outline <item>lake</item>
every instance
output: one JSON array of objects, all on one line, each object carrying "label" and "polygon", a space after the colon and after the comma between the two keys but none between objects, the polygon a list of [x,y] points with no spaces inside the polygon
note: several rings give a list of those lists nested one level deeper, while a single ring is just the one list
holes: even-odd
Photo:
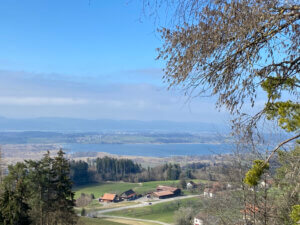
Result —
[{"label": "lake", "polygon": [[62,146],[65,151],[69,153],[84,152],[104,152],[112,154],[121,155],[139,156],[158,157],[181,156],[188,155],[203,155],[220,154],[229,153],[233,146],[229,144],[81,144],[73,143],[71,144],[65,144]]}]

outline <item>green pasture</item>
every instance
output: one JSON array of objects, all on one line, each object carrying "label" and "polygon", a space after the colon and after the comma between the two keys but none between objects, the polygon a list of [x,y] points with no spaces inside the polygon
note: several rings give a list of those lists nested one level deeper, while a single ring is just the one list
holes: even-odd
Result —
[{"label": "green pasture", "polygon": [[114,212],[107,214],[110,215],[119,216],[143,219],[155,220],[168,223],[173,223],[174,221],[174,213],[181,207],[191,207],[195,209],[201,207],[201,200],[198,198],[191,198],[187,199],[177,200],[174,201],[157,204],[150,206],[144,206],[146,207],[128,209]]},{"label": "green pasture", "polygon": [[[79,198],[81,193],[90,194],[94,194],[95,198],[99,198],[100,197],[105,193],[113,193],[120,194],[125,191],[131,189],[133,189],[136,193],[140,194],[144,194],[148,192],[154,191],[158,185],[169,185],[174,186],[178,185],[179,181],[180,180],[169,180],[167,181],[155,181],[140,183],[115,182],[110,182],[94,184],[87,185],[76,187],[74,188],[75,194],[75,199]],[[199,180],[194,180],[194,182],[199,182]],[[203,183],[207,181],[201,181]],[[184,191],[189,194],[191,193]]]},{"label": "green pasture", "polygon": [[106,220],[102,218],[92,218],[84,217],[80,217],[78,221],[77,225],[125,225],[122,223],[114,222],[107,220]]}]

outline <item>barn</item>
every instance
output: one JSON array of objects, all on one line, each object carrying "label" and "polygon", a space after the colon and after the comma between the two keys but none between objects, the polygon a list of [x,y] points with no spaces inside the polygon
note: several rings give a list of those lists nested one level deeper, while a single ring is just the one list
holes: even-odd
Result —
[{"label": "barn", "polygon": [[177,196],[181,194],[181,189],[174,187],[159,185],[158,187],[157,185],[156,191],[158,192],[163,191],[167,191],[172,192],[174,196]]},{"label": "barn", "polygon": [[128,200],[126,201],[130,200],[133,200],[137,198],[137,194],[131,189],[129,190],[128,190],[124,192],[120,195],[120,198],[123,200]]},{"label": "barn", "polygon": [[107,203],[112,202],[116,202],[117,198],[117,195],[115,194],[105,193],[102,198],[99,199],[99,201],[104,202],[109,202]]},{"label": "barn", "polygon": [[160,199],[168,198],[173,197],[175,197],[181,194],[181,189],[173,187],[160,185],[158,187],[157,185],[156,192],[153,192],[153,194],[154,196],[159,198]]}]

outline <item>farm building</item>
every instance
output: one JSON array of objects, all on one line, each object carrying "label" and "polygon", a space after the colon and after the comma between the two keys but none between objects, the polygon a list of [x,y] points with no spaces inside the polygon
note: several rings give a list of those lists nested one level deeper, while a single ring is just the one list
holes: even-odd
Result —
[{"label": "farm building", "polygon": [[203,195],[205,196],[203,197],[214,197],[214,196],[216,192],[216,190],[212,188],[205,188],[204,191]]},{"label": "farm building", "polygon": [[265,181],[261,181],[259,185],[261,188],[270,188],[274,182],[272,182],[274,181],[269,179]]},{"label": "farm building", "polygon": [[189,181],[187,184],[187,189],[192,189],[197,188],[197,184],[192,181]]},{"label": "farm building", "polygon": [[217,224],[221,224],[219,218],[216,217],[208,214],[204,212],[199,212],[194,218],[193,225],[200,225]]},{"label": "farm building", "polygon": [[174,193],[170,191],[160,191],[158,192],[153,192],[153,194],[154,196],[160,198],[158,199],[163,199],[177,196],[175,195],[174,194]]},{"label": "farm building", "polygon": [[194,220],[193,225],[204,225],[206,224],[207,216],[203,213],[201,212],[197,214],[194,218]]},{"label": "farm building", "polygon": [[181,189],[174,187],[160,185],[158,186],[157,186],[156,190],[157,192],[164,191],[168,191],[172,192],[174,196],[180,195],[181,193]]},{"label": "farm building", "polygon": [[120,198],[123,200],[133,200],[137,198],[137,194],[131,189],[129,190],[128,190],[124,192],[120,195]]},{"label": "farm building", "polygon": [[173,197],[177,196],[181,194],[181,189],[173,187],[159,185],[156,189],[156,192],[153,192],[153,194],[154,196],[159,198],[161,199]]},{"label": "farm building", "polygon": [[117,195],[115,194],[105,193],[102,198],[99,199],[99,201],[104,202],[116,202],[117,198]]},{"label": "farm building", "polygon": [[254,224],[255,223],[257,218],[256,219],[255,214],[256,214],[260,212],[260,209],[256,206],[251,204],[247,204],[244,209],[240,211],[243,215],[243,219],[249,221],[252,225],[252,223]]}]

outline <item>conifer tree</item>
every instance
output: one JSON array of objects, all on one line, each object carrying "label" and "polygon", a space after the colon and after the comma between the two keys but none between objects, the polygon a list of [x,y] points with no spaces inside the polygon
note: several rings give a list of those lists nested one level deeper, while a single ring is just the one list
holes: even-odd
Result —
[{"label": "conifer tree", "polygon": [[56,223],[65,225],[70,224],[74,224],[76,220],[76,216],[74,212],[73,208],[75,204],[74,197],[74,193],[72,190],[72,182],[70,178],[70,165],[68,160],[64,156],[65,153],[60,149],[58,153],[53,162],[53,173],[55,174],[54,181],[53,179],[55,189],[54,191],[55,197],[55,201],[53,204],[56,210],[55,213],[55,217]]},{"label": "conifer tree", "polygon": [[3,181],[3,192],[0,197],[0,209],[1,213],[0,218],[0,224],[21,225],[25,225],[30,224],[30,219],[29,212],[30,208],[27,202],[28,198],[28,185],[26,165],[23,163],[18,163],[14,166],[9,166],[9,173]]},{"label": "conifer tree", "polygon": [[51,224],[52,216],[53,212],[56,210],[53,204],[55,201],[54,196],[54,192],[55,188],[53,182],[54,178],[54,174],[52,168],[53,160],[50,156],[50,152],[48,151],[41,160],[37,161],[27,161],[28,166],[29,170],[29,174],[31,191],[31,197],[30,202],[33,207],[31,211],[31,216],[35,219],[36,223],[47,224]]}]

